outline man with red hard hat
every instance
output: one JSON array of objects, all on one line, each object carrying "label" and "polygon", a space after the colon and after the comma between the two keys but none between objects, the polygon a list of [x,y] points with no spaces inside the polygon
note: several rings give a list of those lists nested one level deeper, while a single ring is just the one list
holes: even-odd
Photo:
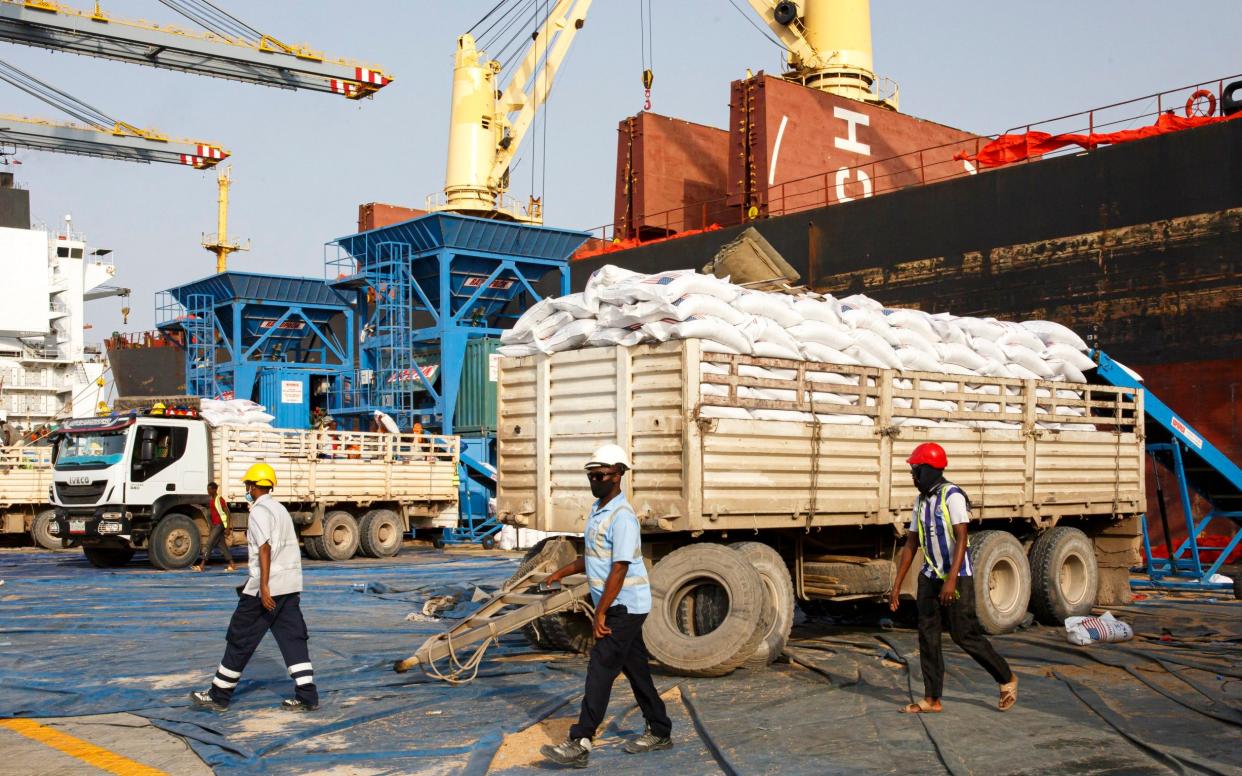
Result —
[{"label": "man with red hard hat", "polygon": [[890,608],[895,612],[899,604],[899,593],[918,547],[923,548],[924,564],[918,578],[917,602],[920,657],[925,690],[924,698],[903,708],[903,713],[937,713],[941,711],[944,668],[941,640],[942,628],[947,624],[952,640],[986,670],[1000,686],[998,710],[1007,711],[1017,699],[1017,677],[985,637],[976,613],[972,566],[967,552],[970,503],[964,491],[943,477],[948,464],[946,451],[937,443],[924,443],[917,446],[907,460],[918,494],[890,599]]}]

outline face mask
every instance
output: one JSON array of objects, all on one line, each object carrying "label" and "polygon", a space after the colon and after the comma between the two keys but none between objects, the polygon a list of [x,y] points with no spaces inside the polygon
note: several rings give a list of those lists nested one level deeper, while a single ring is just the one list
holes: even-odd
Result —
[{"label": "face mask", "polygon": [[250,491],[247,491],[245,495],[245,500],[252,503],[254,501],[254,497]]},{"label": "face mask", "polygon": [[943,471],[926,464],[918,464],[912,468],[912,477],[915,485],[921,494],[926,495],[930,494],[943,479]]}]

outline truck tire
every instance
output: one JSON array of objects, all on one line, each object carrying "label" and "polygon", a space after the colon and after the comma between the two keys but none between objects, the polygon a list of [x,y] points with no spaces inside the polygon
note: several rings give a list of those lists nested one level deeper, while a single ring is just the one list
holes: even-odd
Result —
[{"label": "truck tire", "polygon": [[895,574],[895,566],[891,561],[881,560],[873,560],[863,563],[835,562],[803,562],[803,577],[809,582],[814,578],[822,578],[836,584],[845,585],[847,589],[838,595],[862,595],[869,594],[880,595],[888,593],[891,589]]},{"label": "truck tire", "polygon": [[30,530],[32,539],[37,546],[44,549],[53,550],[62,548],[62,542],[59,536],[51,533],[48,528],[55,523],[55,510],[50,509],[39,512],[33,519]]},{"label": "truck tire", "polygon": [[86,558],[91,565],[97,568],[112,568],[124,566],[130,561],[135,553],[134,549],[126,547],[84,547],[83,551]]},{"label": "truck tire", "polygon": [[1031,608],[1039,622],[1050,625],[1061,625],[1067,617],[1088,615],[1094,606],[1098,590],[1099,574],[1093,543],[1081,530],[1071,527],[1055,527],[1041,533],[1036,539],[1030,551],[1031,583]]},{"label": "truck tire", "polygon": [[302,538],[302,544],[308,558],[316,561],[325,560],[320,536],[306,536]]},{"label": "truck tire", "polygon": [[198,524],[186,515],[176,513],[165,515],[156,525],[151,534],[148,545],[148,556],[152,565],[161,570],[172,570],[185,568],[198,560],[201,550],[201,536]]},{"label": "truck tire", "polygon": [[753,654],[743,665],[748,668],[765,667],[773,662],[782,654],[790,634],[794,618],[795,594],[788,567],[779,553],[768,545],[758,542],[741,542],[729,545],[757,570],[764,584],[767,602],[771,610],[769,617],[771,624]]},{"label": "truck tire", "polygon": [[1025,617],[1031,594],[1031,578],[1028,560],[1020,542],[1012,534],[997,530],[986,530],[970,535],[970,548],[977,616],[984,630],[991,635],[1011,632]]},{"label": "truck tire", "polygon": [[[540,649],[573,651],[586,651],[594,644],[589,619],[578,612],[566,612],[540,618],[520,629],[530,644]],[[550,573],[568,564],[577,558],[577,552],[570,541],[562,537],[547,537],[527,550],[515,573],[509,579],[510,584],[532,571]],[[583,650],[578,634],[582,633],[582,626],[575,621],[586,622],[586,631],[593,641]]]},{"label": "truck tire", "polygon": [[[652,610],[645,623],[643,633],[650,654],[671,671],[682,675],[711,677],[727,675],[751,658],[772,624],[765,586],[758,572],[740,553],[716,543],[700,543],[677,549],[659,561],[651,572]],[[728,603],[727,610],[711,630],[704,632],[701,619],[694,616],[693,611],[697,592],[721,588]]]},{"label": "truck tire", "polygon": [[385,558],[397,555],[403,545],[404,533],[402,518],[394,511],[389,509],[375,509],[364,514],[359,525],[361,551],[366,557]]},{"label": "truck tire", "polygon": [[323,521],[323,535],[319,537],[317,549],[321,551],[322,559],[332,561],[345,561],[351,559],[357,552],[360,540],[358,523],[351,513],[341,510],[333,510],[326,514]]}]

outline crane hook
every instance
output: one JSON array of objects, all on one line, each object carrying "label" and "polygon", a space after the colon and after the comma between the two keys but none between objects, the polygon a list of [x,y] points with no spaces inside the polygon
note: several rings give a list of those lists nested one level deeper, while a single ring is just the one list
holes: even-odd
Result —
[{"label": "crane hook", "polygon": [[650,111],[651,107],[651,90],[654,80],[654,75],[652,69],[644,69],[642,75],[642,81],[644,89],[644,95],[645,99],[644,106],[644,110]]}]

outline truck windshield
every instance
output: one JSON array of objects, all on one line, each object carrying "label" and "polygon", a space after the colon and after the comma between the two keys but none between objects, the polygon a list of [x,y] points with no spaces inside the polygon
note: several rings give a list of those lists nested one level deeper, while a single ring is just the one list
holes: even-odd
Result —
[{"label": "truck windshield", "polygon": [[101,469],[123,461],[126,439],[125,431],[92,433],[70,434],[61,437],[57,443],[55,468],[59,470],[82,469]]}]

